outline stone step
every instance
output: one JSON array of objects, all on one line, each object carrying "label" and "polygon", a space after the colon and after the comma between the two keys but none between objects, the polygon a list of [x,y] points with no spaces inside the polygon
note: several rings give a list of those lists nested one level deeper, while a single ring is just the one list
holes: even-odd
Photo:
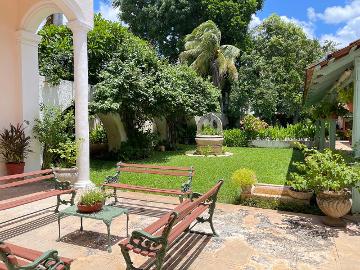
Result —
[{"label": "stone step", "polygon": [[280,195],[286,196],[288,195],[289,186],[277,185],[267,184],[259,183],[255,185],[252,190],[252,193],[260,194],[277,195],[282,196]]},{"label": "stone step", "polygon": [[240,196],[244,199],[248,198],[252,198],[266,200],[274,200],[286,203],[292,202],[291,203],[305,204],[308,205],[310,204],[310,201],[304,200],[295,199],[295,198],[285,195],[280,195],[266,194],[258,193],[244,194],[244,193]]}]

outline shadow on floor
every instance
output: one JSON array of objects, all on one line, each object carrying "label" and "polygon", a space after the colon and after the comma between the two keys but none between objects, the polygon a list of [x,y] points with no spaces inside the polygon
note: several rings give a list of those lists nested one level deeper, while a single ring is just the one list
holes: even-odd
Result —
[{"label": "shadow on floor", "polygon": [[[97,232],[89,231],[83,230],[85,231],[76,230],[78,231],[73,232],[62,237],[61,237],[60,241],[64,243],[72,244],[73,245],[80,246],[103,251],[107,251],[108,245],[108,238],[107,234]],[[110,246],[113,246],[122,240],[126,238],[124,237],[117,236],[113,235],[110,235]]]},{"label": "shadow on floor", "polygon": [[0,201],[28,195],[39,192],[51,189],[55,188],[54,187],[54,183],[43,181],[41,182],[30,184],[25,185],[27,186],[22,186],[4,189],[5,190],[0,190]]},{"label": "shadow on floor", "polygon": [[[163,267],[163,269],[171,270],[174,269],[184,270],[189,268],[199,256],[211,239],[212,236],[192,231],[191,232],[183,234],[181,238],[173,245],[167,253]],[[140,266],[140,269],[155,269],[155,259],[150,259]]]}]

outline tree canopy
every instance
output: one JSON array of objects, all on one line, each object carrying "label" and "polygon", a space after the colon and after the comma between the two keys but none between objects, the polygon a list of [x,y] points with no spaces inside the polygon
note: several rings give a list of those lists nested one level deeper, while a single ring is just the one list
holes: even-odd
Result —
[{"label": "tree canopy", "polygon": [[291,120],[295,120],[298,118],[302,108],[302,100],[303,86],[305,75],[305,69],[308,65],[321,58],[333,45],[328,43],[323,46],[316,40],[307,37],[302,28],[292,22],[283,21],[278,15],[272,15],[263,21],[263,23],[254,30],[251,37],[252,41],[252,46],[240,57],[239,81],[233,89],[231,97],[231,109],[234,115],[241,113],[248,109],[248,104],[255,114],[270,122],[275,120],[276,116],[280,115]]},{"label": "tree canopy", "polygon": [[223,43],[230,44],[243,48],[247,40],[247,30],[252,14],[261,9],[264,0],[179,0],[150,0],[146,1],[140,0],[113,0],[114,5],[121,8],[120,18],[128,24],[131,32],[151,42],[157,49],[161,55],[169,58],[171,62],[175,62],[183,48],[184,43],[183,38],[192,31],[195,27],[208,20],[214,21],[219,27],[223,35]]}]

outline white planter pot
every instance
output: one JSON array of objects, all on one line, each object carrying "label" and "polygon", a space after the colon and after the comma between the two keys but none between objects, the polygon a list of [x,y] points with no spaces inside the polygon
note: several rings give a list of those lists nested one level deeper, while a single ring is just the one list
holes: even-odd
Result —
[{"label": "white planter pot", "polygon": [[60,181],[65,182],[63,181],[68,181],[72,183],[70,184],[75,184],[76,180],[77,182],[78,174],[78,168],[74,167],[72,168],[54,168],[53,171],[56,178]]}]

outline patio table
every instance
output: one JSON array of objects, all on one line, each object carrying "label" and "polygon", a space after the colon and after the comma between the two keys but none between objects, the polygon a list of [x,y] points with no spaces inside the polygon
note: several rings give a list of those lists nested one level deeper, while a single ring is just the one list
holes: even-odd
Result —
[{"label": "patio table", "polygon": [[84,213],[78,212],[77,206],[75,205],[59,211],[58,216],[58,231],[59,235],[58,240],[59,241],[61,237],[60,228],[60,223],[61,217],[66,216],[76,216],[80,217],[80,221],[81,223],[80,227],[80,231],[83,231],[83,218],[87,218],[91,219],[100,220],[104,222],[107,227],[108,241],[108,252],[111,252],[110,229],[111,224],[113,219],[117,217],[125,214],[127,216],[126,229],[126,237],[128,237],[128,232],[129,216],[128,209],[110,206],[103,206],[103,209],[97,212],[91,213]]}]

